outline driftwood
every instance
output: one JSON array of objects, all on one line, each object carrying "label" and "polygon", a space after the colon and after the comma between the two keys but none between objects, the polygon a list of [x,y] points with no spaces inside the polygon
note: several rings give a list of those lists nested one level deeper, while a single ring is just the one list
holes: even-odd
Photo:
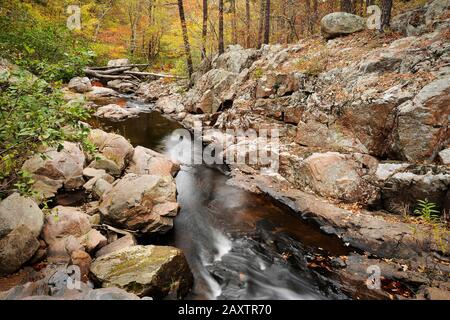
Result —
[{"label": "driftwood", "polygon": [[136,231],[119,229],[106,224],[100,224],[98,225],[92,225],[93,228],[99,230],[109,231],[116,232],[114,233],[125,235],[134,234],[138,233]]},{"label": "driftwood", "polygon": [[138,77],[146,77],[165,78],[180,79],[184,79],[186,78],[178,76],[165,74],[155,73],[146,72],[128,71],[124,71],[124,74],[137,76]]},{"label": "driftwood", "polygon": [[147,65],[136,65],[131,65],[116,67],[89,67],[84,69],[85,75],[97,78],[103,82],[107,82],[113,80],[136,80],[140,82],[144,79],[149,79],[149,78],[154,80],[162,78],[179,79],[185,79],[182,77],[172,75],[156,73],[137,71],[133,71],[131,70],[137,66],[149,66]]},{"label": "driftwood", "polygon": [[89,69],[94,70],[106,70],[123,67],[129,67],[131,70],[131,68],[140,67],[147,67],[150,65],[148,64],[129,64],[131,65],[117,66],[112,66],[94,67],[89,67]]},{"label": "driftwood", "polygon": [[130,80],[134,78],[129,75],[114,75],[101,73],[101,72],[89,69],[84,69],[84,73],[89,76],[91,76],[97,78],[101,80],[108,80],[106,81],[115,80]]}]

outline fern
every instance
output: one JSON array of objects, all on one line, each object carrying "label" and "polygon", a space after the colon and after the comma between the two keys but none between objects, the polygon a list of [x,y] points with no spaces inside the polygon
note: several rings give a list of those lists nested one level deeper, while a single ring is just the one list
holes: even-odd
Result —
[{"label": "fern", "polygon": [[438,207],[435,203],[428,201],[428,199],[424,199],[426,200],[418,200],[417,209],[413,212],[416,214],[420,216],[424,221],[429,222],[435,221],[435,220],[439,218],[440,211],[438,209],[437,211]]}]

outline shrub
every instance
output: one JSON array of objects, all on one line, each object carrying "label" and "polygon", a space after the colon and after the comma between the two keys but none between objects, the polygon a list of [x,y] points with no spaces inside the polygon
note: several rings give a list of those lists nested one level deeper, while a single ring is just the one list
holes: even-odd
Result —
[{"label": "shrub", "polygon": [[[74,103],[66,104],[62,98],[62,93],[49,87],[47,82],[38,79],[29,73],[19,69],[11,72],[8,82],[0,82],[0,183],[0,192],[9,190],[20,177],[26,177],[26,173],[20,173],[20,168],[25,160],[43,146],[49,146],[61,149],[63,140],[81,141],[85,150],[92,151],[92,146],[85,141],[89,130],[78,121],[88,119],[88,111],[82,107],[81,103]],[[18,186],[23,189],[24,185],[19,183]]]}]

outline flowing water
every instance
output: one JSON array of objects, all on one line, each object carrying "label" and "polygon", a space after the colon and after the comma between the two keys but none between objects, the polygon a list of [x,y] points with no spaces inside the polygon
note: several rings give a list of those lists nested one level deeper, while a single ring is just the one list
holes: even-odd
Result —
[{"label": "flowing water", "polygon": [[[119,122],[101,120],[100,124],[105,130],[117,132],[129,139],[133,145],[139,145],[153,149],[181,162],[182,168],[176,178],[178,197],[181,210],[175,221],[174,230],[160,241],[180,248],[184,251],[195,278],[195,284],[189,299],[314,299],[345,298],[344,294],[332,290],[318,274],[307,267],[307,259],[317,253],[339,255],[348,254],[349,249],[343,245],[339,239],[325,235],[316,227],[306,223],[286,209],[278,206],[268,199],[227,185],[227,177],[223,167],[214,167],[203,165],[190,165],[182,158],[178,157],[180,147],[183,151],[190,150],[190,144],[173,135],[173,131],[180,128],[179,124],[164,117],[156,111],[147,110],[138,117]],[[152,106],[130,101],[133,107],[148,109]]]}]

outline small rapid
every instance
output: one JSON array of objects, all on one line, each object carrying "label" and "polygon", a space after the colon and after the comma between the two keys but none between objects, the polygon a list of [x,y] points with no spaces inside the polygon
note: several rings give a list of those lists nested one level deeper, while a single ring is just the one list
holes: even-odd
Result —
[{"label": "small rapid", "polygon": [[227,185],[226,167],[222,166],[190,165],[185,155],[192,156],[190,142],[182,140],[172,133],[181,127],[177,122],[168,119],[157,112],[151,110],[151,105],[128,101],[132,107],[146,110],[137,117],[118,122],[100,119],[98,125],[109,131],[115,131],[129,139],[133,145],[140,145],[165,154],[182,164],[181,169],[176,178],[178,199],[181,209],[175,221],[174,230],[162,239],[157,240],[165,244],[173,245],[183,250],[194,275],[195,281],[194,287],[188,299],[247,299],[252,300],[275,299],[346,299],[345,295],[329,288],[320,275],[308,268],[308,259],[316,253],[338,255],[348,254],[349,250],[337,239],[324,234],[317,228],[303,221],[284,208],[278,206],[267,198]]}]

